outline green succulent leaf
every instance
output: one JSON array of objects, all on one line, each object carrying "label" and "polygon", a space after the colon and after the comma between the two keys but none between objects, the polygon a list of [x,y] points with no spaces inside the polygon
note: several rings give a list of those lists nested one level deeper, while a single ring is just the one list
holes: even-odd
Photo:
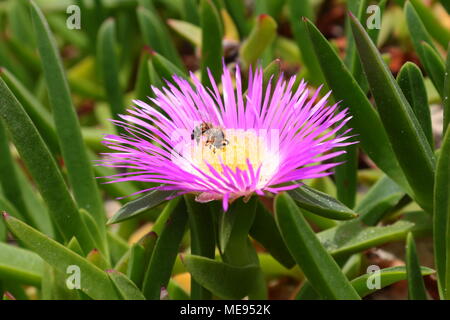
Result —
[{"label": "green succulent leaf", "polygon": [[152,51],[151,58],[152,63],[155,71],[159,76],[161,80],[166,80],[171,82],[173,75],[177,75],[183,78],[187,78],[186,72],[181,69],[174,64],[169,60],[163,56],[156,52]]},{"label": "green succulent leaf", "polygon": [[333,91],[333,95],[336,100],[343,100],[350,111],[352,118],[348,125],[353,128],[356,133],[363,149],[368,155],[377,165],[382,170],[406,190],[410,190],[408,183],[396,158],[389,139],[378,114],[371,104],[366,95],[346,67],[330,44],[315,26],[308,19],[306,21],[307,30],[328,84]]},{"label": "green succulent leaf", "polygon": [[101,25],[97,39],[97,59],[99,66],[102,81],[105,89],[107,100],[109,104],[111,113],[114,119],[118,120],[120,119],[119,114],[124,113],[124,100],[121,87],[119,81],[119,70],[117,53],[116,48],[116,31],[115,33],[116,25],[114,19],[108,19]]},{"label": "green succulent leaf", "polygon": [[[216,235],[213,226],[215,222],[212,213],[209,209],[207,204],[202,204],[196,201],[195,200],[195,196],[191,195],[185,195],[185,201],[188,209],[190,233],[191,245],[191,254],[201,256],[208,258],[214,259],[215,255],[215,243]],[[200,299],[211,299],[211,293],[196,283],[192,277],[191,282],[191,299],[199,300]]]},{"label": "green succulent leaf", "polygon": [[289,269],[293,267],[295,263],[288,249],[283,241],[282,237],[277,227],[273,214],[268,211],[262,203],[261,201],[258,201],[256,209],[256,214],[249,232],[250,236],[260,243],[274,258],[284,266]]},{"label": "green succulent leaf", "polygon": [[413,5],[409,1],[405,3],[405,8],[404,8],[409,31],[414,48],[431,79],[438,93],[443,97],[443,80],[444,82],[443,62],[427,30]]},{"label": "green succulent leaf", "polygon": [[204,85],[209,84],[209,78],[207,70],[209,68],[213,77],[217,83],[220,81],[220,76],[222,72],[222,63],[223,49],[222,45],[223,29],[222,22],[217,8],[212,0],[200,0],[200,24],[202,32],[202,36],[201,55],[202,59],[201,68],[201,80]]},{"label": "green succulent leaf", "polygon": [[94,299],[118,299],[117,293],[107,274],[85,259],[72,251],[22,222],[8,215],[3,215],[9,230],[29,248],[39,255],[40,257],[60,272],[66,274],[69,266],[77,266],[81,272],[80,283],[80,290],[89,296]]},{"label": "green succulent leaf", "polygon": [[[20,104],[3,81],[0,78],[0,116],[4,122],[18,151],[34,179],[48,208],[51,215],[65,240],[68,241],[75,235],[80,243],[87,251],[91,250],[94,246],[93,240],[84,224],[73,200],[66,186],[54,160],[31,120],[27,115]],[[64,211],[64,215],[60,214]]]},{"label": "green succulent leaf", "polygon": [[147,194],[135,200],[133,200],[125,204],[114,216],[109,219],[108,224],[118,223],[137,216],[138,215],[163,203],[168,197],[172,196],[176,193],[172,191],[152,190]]},{"label": "green succulent leaf", "polygon": [[381,245],[388,242],[400,240],[405,238],[407,233],[415,228],[414,222],[401,220],[391,225],[386,226],[366,227],[359,220],[350,221],[343,223],[333,228],[328,229],[317,234],[318,239],[331,255],[336,256],[343,256]]},{"label": "green succulent leaf", "polygon": [[[48,90],[50,103],[52,107],[53,115],[60,146],[65,163],[68,172],[69,180],[73,190],[75,198],[80,208],[87,209],[94,217],[102,234],[103,243],[98,244],[103,248],[105,244],[105,214],[99,192],[94,178],[92,166],[88,158],[85,146],[82,139],[80,127],[73,103],[70,94],[69,88],[60,57],[58,53],[55,41],[43,14],[37,5],[31,0],[31,14],[37,41],[38,49],[43,65],[44,75]],[[81,237],[77,237],[80,242],[84,242]]]},{"label": "green succulent leaf", "polygon": [[0,242],[0,281],[5,280],[12,281],[27,285],[40,286],[43,276],[44,265],[42,259],[35,253],[19,247]]},{"label": "green succulent leaf", "polygon": [[382,219],[384,214],[390,209],[394,207],[405,195],[405,192],[393,180],[386,176],[383,176],[372,186],[358,204],[354,210],[360,214],[360,219],[366,224],[370,226],[374,226]]},{"label": "green succulent leaf", "polygon": [[[11,152],[7,134],[3,122],[0,121],[0,154],[2,155],[0,158],[0,185],[2,189],[2,193],[5,198],[3,202],[7,202],[9,206],[14,206],[21,214],[21,216],[25,216],[27,221],[36,227],[36,223],[31,215],[30,215],[26,206],[19,179],[15,167],[13,156]],[[0,209],[5,210],[5,207]]]},{"label": "green succulent leaf", "polygon": [[[351,281],[351,284],[361,297],[364,297],[380,289],[397,282],[403,280],[407,279],[407,274],[406,267],[402,266],[386,268],[379,270],[379,274],[376,275],[372,273],[365,274]],[[421,267],[420,270],[422,276],[433,274],[435,271],[432,269],[425,267]],[[375,279],[379,276],[379,287],[377,284]],[[372,285],[368,287],[368,283],[371,283]]]},{"label": "green succulent leaf", "polygon": [[432,149],[434,145],[430,109],[428,103],[428,99],[423,77],[419,68],[413,62],[408,62],[403,65],[398,74],[397,79],[399,86],[409,103]]},{"label": "green succulent leaf", "polygon": [[353,211],[339,201],[327,194],[314,189],[306,185],[303,185],[287,192],[296,202],[300,207],[305,209],[312,213],[328,218],[338,220],[347,220],[355,218],[359,216]]},{"label": "green succulent leaf", "polygon": [[246,17],[246,7],[244,2],[240,1],[233,0],[231,1],[224,1],[224,5],[225,5],[227,10],[231,16],[238,30],[240,37],[241,38],[245,38],[248,34],[250,31],[249,24]]},{"label": "green succulent leaf", "polygon": [[443,103],[444,114],[443,119],[443,135],[445,135],[446,130],[450,122],[450,44],[449,44],[447,52],[447,56],[446,63],[444,86]]},{"label": "green succulent leaf", "polygon": [[422,45],[424,57],[424,61],[423,62],[428,73],[436,89],[441,96],[444,97],[445,66],[444,62],[437,52],[427,43],[423,41]]},{"label": "green succulent leaf", "polygon": [[[128,264],[127,269],[127,276],[137,287],[141,287],[146,267],[145,263],[147,259],[145,253],[146,249],[139,243],[136,243],[131,246],[130,251]],[[156,236],[154,238],[153,246],[156,241]],[[147,262],[151,259],[151,253],[150,255]]]},{"label": "green succulent leaf", "polygon": [[310,1],[306,1],[288,0],[287,3],[289,10],[289,17],[295,41],[300,49],[302,60],[307,69],[308,79],[316,86],[320,85],[324,83],[324,74],[319,64],[318,57],[314,50],[314,40],[308,38],[307,31],[307,27],[300,21],[301,17],[305,17],[308,19],[314,20],[314,11]]},{"label": "green succulent leaf", "polygon": [[423,61],[423,52],[421,48],[423,42],[427,43],[435,50],[436,50],[431,37],[424,25],[421,19],[413,5],[408,1],[406,1],[404,7],[404,11],[406,19],[408,30],[411,36],[411,40],[413,44],[415,49],[419,56],[421,61]]},{"label": "green succulent leaf", "polygon": [[412,233],[408,233],[406,244],[406,264],[408,284],[408,291],[410,300],[425,300],[427,299],[425,286],[423,280],[418,258],[417,256],[416,247]]},{"label": "green succulent leaf", "polygon": [[104,255],[98,250],[96,249],[91,250],[86,257],[87,260],[102,270],[106,270],[109,268],[110,268],[109,262],[105,259]]},{"label": "green succulent leaf", "polygon": [[203,257],[192,255],[185,255],[182,259],[184,265],[194,279],[201,285],[209,290],[214,294],[224,299],[241,299],[247,295],[252,291],[257,282],[256,273],[257,275],[258,265],[235,266]]},{"label": "green succulent leaf", "polygon": [[450,148],[450,129],[448,129],[443,139],[443,142],[438,160],[437,167],[434,194],[433,237],[434,245],[434,255],[438,281],[439,291],[442,298],[450,299],[450,256],[449,252],[450,244],[449,232],[450,228]]},{"label": "green succulent leaf", "polygon": [[182,288],[173,280],[171,279],[169,282],[167,289],[169,299],[174,300],[189,300],[190,298],[189,294]]},{"label": "green succulent leaf", "polygon": [[302,213],[293,200],[288,194],[283,193],[276,196],[275,201],[275,217],[282,236],[289,250],[296,261],[315,290],[325,299],[359,299],[359,297],[335,261],[320,242],[303,216]]},{"label": "green succulent leaf", "polygon": [[2,78],[13,93],[21,103],[25,110],[37,128],[40,134],[53,154],[59,153],[59,146],[54,125],[52,121],[51,115],[39,101],[12,72],[6,69],[0,69],[0,77]]},{"label": "green succulent leaf", "polygon": [[112,281],[123,299],[126,300],[145,300],[145,298],[133,282],[123,274],[115,270],[108,270],[107,273],[109,277]]},{"label": "green succulent leaf", "polygon": [[443,46],[446,47],[450,40],[450,31],[444,26],[440,22],[437,17],[430,8],[425,5],[422,1],[418,0],[409,0],[412,5],[415,9],[420,18],[427,30],[433,38]]},{"label": "green succulent leaf", "polygon": [[176,207],[171,214],[169,219],[165,223],[164,227],[156,242],[152,255],[145,274],[142,290],[143,293],[146,298],[152,300],[156,300],[160,298],[161,288],[167,288],[171,273],[187,223],[187,211],[184,201],[179,201]]},{"label": "green succulent leaf", "polygon": [[198,26],[193,24],[186,21],[179,20],[173,19],[169,19],[167,22],[168,25],[183,37],[196,47],[200,48],[201,46],[202,41],[201,30]]},{"label": "green succulent leaf", "polygon": [[160,53],[174,63],[177,67],[181,68],[183,65],[180,57],[173,43],[165,25],[156,13],[143,7],[138,7],[137,12],[138,21],[142,32],[145,44],[154,50]]},{"label": "green succulent leaf", "polygon": [[351,24],[360,58],[381,118],[397,158],[414,193],[414,198],[422,207],[430,212],[432,211],[432,204],[435,164],[434,154],[409,104],[380,55],[378,51],[361,25],[355,17],[351,17]]},{"label": "green succulent leaf", "polygon": [[265,49],[269,47],[272,43],[276,35],[277,24],[275,20],[270,16],[266,14],[263,14],[258,17],[256,22],[250,34],[246,40],[242,44],[240,50],[240,56],[246,65],[254,65],[263,53]]}]

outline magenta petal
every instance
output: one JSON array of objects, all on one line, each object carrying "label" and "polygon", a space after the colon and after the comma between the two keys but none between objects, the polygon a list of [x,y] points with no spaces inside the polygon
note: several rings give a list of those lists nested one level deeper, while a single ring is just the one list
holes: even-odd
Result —
[{"label": "magenta petal", "polygon": [[[191,82],[176,76],[162,88],[153,88],[156,97],[147,102],[134,100],[135,106],[125,115],[120,115],[121,121],[111,121],[125,130],[119,135],[105,135],[103,142],[110,150],[97,164],[121,169],[121,173],[106,177],[108,182],[139,181],[154,184],[139,192],[156,189],[175,190],[178,194],[195,193],[201,202],[222,199],[223,209],[227,211],[230,200],[254,193],[264,196],[264,191],[275,193],[298,187],[292,181],[329,175],[332,168],[339,164],[331,160],[343,152],[334,150],[356,142],[348,142],[350,130],[344,126],[351,119],[347,109],[339,110],[338,104],[327,106],[329,93],[320,98],[320,86],[310,97],[306,82],[302,80],[294,92],[295,76],[285,81],[281,76],[276,82],[271,81],[264,88],[262,68],[250,71],[247,88],[243,88],[239,67],[233,76],[224,64],[221,93],[210,72],[211,88],[205,88],[192,72]],[[208,163],[197,163],[178,148],[192,143],[191,135],[196,127],[203,122],[222,128],[225,132],[231,129],[254,130],[260,138],[265,135],[266,151],[261,163],[252,163],[251,159],[246,159],[245,167],[231,167],[220,160],[219,167]],[[276,148],[269,147],[272,137],[268,138],[275,131]]]}]

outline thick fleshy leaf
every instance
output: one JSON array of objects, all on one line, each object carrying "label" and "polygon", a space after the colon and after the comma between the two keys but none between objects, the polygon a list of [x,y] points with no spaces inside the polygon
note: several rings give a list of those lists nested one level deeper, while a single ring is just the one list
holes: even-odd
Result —
[{"label": "thick fleshy leaf", "polygon": [[202,32],[201,61],[201,80],[204,85],[209,84],[209,80],[207,68],[209,68],[216,82],[220,82],[220,76],[222,72],[222,62],[223,50],[222,46],[223,28],[219,13],[212,0],[200,0],[200,23]]},{"label": "thick fleshy leaf", "polygon": [[434,205],[433,226],[434,255],[440,294],[442,298],[450,299],[450,258],[449,260],[450,237],[448,236],[450,228],[450,141],[450,129],[448,129],[443,139],[443,142],[438,160],[434,193]]},{"label": "thick fleshy leaf", "polygon": [[[362,255],[363,254],[360,253],[351,255],[342,267],[342,271],[347,278],[351,280],[360,274],[362,261]],[[297,300],[319,300],[320,298],[319,294],[316,292],[309,281],[305,280],[295,298]]]},{"label": "thick fleshy leaf", "polygon": [[423,61],[422,61],[436,89],[442,98],[444,95],[445,66],[442,59],[436,51],[426,42],[422,42]]},{"label": "thick fleshy leaf", "polygon": [[338,220],[347,220],[356,218],[358,215],[339,201],[327,194],[314,189],[306,185],[304,185],[287,192],[297,203],[300,207],[318,215],[328,218]]},{"label": "thick fleshy leaf", "polygon": [[252,291],[257,280],[255,276],[257,274],[258,266],[254,265],[240,266],[235,266],[203,257],[192,255],[187,255],[182,257],[182,260],[185,266],[195,280],[214,294],[224,299],[241,299],[247,295]]},{"label": "thick fleshy leaf", "polygon": [[[0,116],[4,122],[21,157],[33,177],[42,196],[47,205],[49,212],[65,240],[68,241],[75,235],[85,250],[90,251],[94,246],[93,240],[84,224],[73,200],[66,186],[54,160],[45,144],[30,119],[4,82],[0,78]],[[60,214],[64,211],[64,215]]]},{"label": "thick fleshy leaf", "polygon": [[250,34],[246,40],[242,44],[240,50],[240,57],[246,65],[253,65],[260,57],[266,48],[270,46],[274,39],[276,35],[277,23],[270,15],[264,14],[258,17],[256,22]]},{"label": "thick fleshy leaf", "polygon": [[172,270],[187,223],[187,211],[184,201],[179,201],[177,206],[170,216],[169,220],[167,220],[161,233],[158,237],[156,244],[153,250],[152,256],[145,274],[142,290],[146,298],[156,300],[160,298],[160,293],[162,288],[166,288],[169,281]]},{"label": "thick fleshy leaf", "polygon": [[412,4],[408,1],[406,1],[404,7],[404,11],[409,32],[411,40],[413,44],[415,50],[419,56],[421,61],[423,61],[423,53],[421,48],[422,42],[426,42],[436,50],[431,37],[424,25],[420,17]]},{"label": "thick fleshy leaf", "polygon": [[314,40],[308,38],[306,27],[301,21],[301,17],[305,17],[314,21],[314,11],[310,2],[311,1],[306,1],[288,0],[287,3],[289,10],[289,17],[295,41],[296,41],[301,53],[302,61],[306,67],[308,79],[313,84],[317,86],[324,83],[324,76],[318,61],[318,57],[313,48]]},{"label": "thick fleshy leaf", "polygon": [[[437,49],[435,47],[431,37],[424,25],[419,15],[413,5],[408,0],[404,7],[405,14],[408,28],[414,48],[427,72],[430,76],[438,92],[442,96],[442,86],[443,76],[441,80],[436,76],[439,71],[439,63],[436,63],[436,60],[440,60]],[[429,46],[424,46],[425,42]],[[428,54],[424,51],[428,51]],[[430,62],[426,61],[430,60]]]},{"label": "thick fleshy leaf", "polygon": [[[347,43],[348,41],[344,62],[350,72],[356,80],[358,84],[364,92],[368,92],[368,84],[363,72],[361,64],[357,54],[349,19],[346,19],[346,24],[345,24]],[[368,0],[349,0],[347,4],[348,11],[352,12],[356,17],[357,15],[359,21],[363,22],[367,18]],[[374,43],[377,44],[381,28],[370,28],[372,29],[365,28]],[[381,0],[378,4],[379,13],[381,18],[382,18],[388,0]]]},{"label": "thick fleshy leaf", "polygon": [[443,46],[447,46],[450,40],[450,31],[447,27],[442,25],[438,18],[436,14],[420,0],[409,0],[414,7],[416,11],[430,35]]},{"label": "thick fleshy leaf", "polygon": [[156,72],[162,80],[166,80],[170,82],[172,81],[172,76],[177,75],[187,79],[186,72],[181,69],[174,64],[169,60],[155,51],[152,51],[151,60],[153,65]]},{"label": "thick fleshy leaf", "polygon": [[59,153],[59,147],[54,125],[52,121],[51,115],[39,101],[20,81],[17,77],[8,70],[0,68],[0,75],[10,89],[21,103],[27,113],[39,131],[52,153]]},{"label": "thick fleshy leaf", "polygon": [[22,222],[10,216],[3,216],[9,229],[19,240],[36,253],[44,260],[56,269],[65,274],[70,266],[77,266],[82,274],[80,278],[81,284],[80,290],[92,298],[97,299],[119,299],[116,291],[107,274],[85,259],[72,251]]},{"label": "thick fleshy leaf", "polygon": [[110,266],[108,262],[105,258],[103,254],[99,251],[97,249],[93,249],[86,257],[87,260],[96,266],[100,269],[104,271],[111,267]]},{"label": "thick fleshy leaf", "polygon": [[412,212],[403,219],[398,221],[393,224],[385,226],[367,227],[359,219],[342,223],[336,227],[328,229],[317,234],[317,236],[326,249],[334,256],[339,257],[358,252],[390,242],[404,239],[409,231],[420,233],[423,232],[429,232],[431,228],[429,217],[422,211],[418,212]]},{"label": "thick fleshy leaf", "polygon": [[167,19],[167,24],[183,37],[196,47],[200,48],[202,39],[201,36],[201,30],[198,26],[193,24],[186,21],[179,20],[173,19],[169,19],[168,21]]},{"label": "thick fleshy leaf", "polygon": [[21,284],[24,284],[36,286],[40,287],[44,268],[43,261],[36,253],[15,246],[0,242],[0,281],[5,280],[17,282]]},{"label": "thick fleshy leaf", "polygon": [[360,215],[360,219],[366,224],[370,226],[376,225],[387,211],[392,208],[405,196],[405,192],[393,180],[386,176],[383,176],[373,185],[357,205],[355,209]]},{"label": "thick fleshy leaf", "polygon": [[443,118],[443,135],[444,135],[448,126],[450,122],[450,44],[449,44],[447,52],[446,66],[445,73],[444,87],[443,102],[444,115]]},{"label": "thick fleshy leaf", "polygon": [[[334,169],[334,174],[337,192],[337,200],[349,208],[353,208],[355,204],[357,192],[358,153],[358,144],[352,144],[336,150],[343,150],[346,152],[335,158],[336,162],[342,163]],[[347,141],[355,142],[357,138],[352,138]],[[344,126],[343,130],[348,129],[348,126]]]},{"label": "thick fleshy leaf", "polygon": [[145,298],[133,282],[129,279],[123,274],[115,270],[108,270],[107,273],[110,279],[111,279],[119,293],[124,300],[145,300]]},{"label": "thick fleshy leaf", "polygon": [[[136,284],[136,286],[141,287],[142,285],[143,278],[146,267],[145,262],[145,249],[140,243],[136,243],[131,246],[130,251],[129,259],[127,269],[127,276],[132,282]],[[154,237],[155,241],[153,243],[153,245],[156,241],[156,237]],[[149,259],[152,256],[150,255]]]},{"label": "thick fleshy leaf", "polygon": [[135,200],[131,201],[127,203],[116,213],[109,219],[108,224],[118,223],[134,217],[146,211],[159,205],[165,201],[168,197],[172,196],[176,193],[172,191],[153,190],[147,194]]},{"label": "thick fleshy leaf", "polygon": [[[216,237],[214,227],[212,227],[215,222],[212,214],[207,204],[202,204],[196,201],[194,195],[186,195],[184,196],[188,211],[190,232],[191,246],[191,254],[208,258],[214,259],[215,255],[215,241]],[[191,299],[197,300],[202,299],[206,300],[211,298],[211,294],[209,291],[197,284],[193,278],[191,278]]]},{"label": "thick fleshy leaf", "polygon": [[138,21],[140,26],[141,31],[143,35],[144,43],[155,51],[159,52],[179,67],[183,65],[180,57],[174,45],[168,32],[167,28],[156,13],[143,7],[138,7],[137,12]]},{"label": "thick fleshy leaf", "polygon": [[111,263],[114,265],[129,249],[128,243],[125,240],[115,233],[108,231],[107,234],[108,247],[111,258]]},{"label": "thick fleshy leaf", "polygon": [[198,25],[199,23],[198,5],[197,0],[184,0],[186,1],[182,1],[182,8],[183,20],[185,20],[195,25]]},{"label": "thick fleshy leaf", "polygon": [[136,100],[147,101],[148,97],[154,97],[153,91],[149,85],[156,85],[151,82],[150,78],[148,64],[149,66],[149,58],[152,51],[145,46],[141,52],[137,74],[137,78],[135,83],[134,92],[134,97]]},{"label": "thick fleshy leaf", "polygon": [[[242,242],[246,241],[247,237],[255,216],[256,204],[256,197],[250,199],[251,203],[245,203],[241,198],[235,201],[226,212],[222,211],[220,216],[218,232],[219,248],[222,254],[225,254],[229,248],[229,244],[231,240],[235,243],[232,246],[231,251],[240,248],[236,248],[236,244],[242,245]],[[233,252],[228,252],[233,256],[234,256]],[[242,264],[248,263],[247,261]]]},{"label": "thick fleshy leaf", "polygon": [[273,214],[268,211],[262,203],[261,201],[258,201],[256,209],[256,214],[249,232],[250,236],[260,243],[274,258],[284,266],[290,269],[296,264],[285,244],[277,227]]},{"label": "thick fleshy leaf", "polygon": [[429,143],[432,149],[434,145],[430,109],[428,103],[428,99],[423,77],[419,68],[413,62],[406,62],[399,71],[397,78],[398,84],[409,103],[416,117],[420,124],[423,131],[426,136]]},{"label": "thick fleshy leaf", "polygon": [[84,253],[78,241],[74,236],[67,244],[66,247],[76,253],[82,256],[84,256]]},{"label": "thick fleshy leaf", "polygon": [[[28,173],[20,169],[20,164],[16,163],[15,168],[22,192],[24,196],[24,200],[29,213],[33,216],[37,224],[39,231],[44,233],[53,238],[55,238],[55,230],[57,227],[55,223],[51,218],[48,210],[41,196],[37,190],[36,186],[30,184]],[[19,216],[11,214],[16,217],[22,220]]]},{"label": "thick fleshy leaf", "polygon": [[406,244],[406,264],[408,284],[408,291],[410,300],[425,300],[427,299],[425,287],[421,272],[415,244],[414,239],[411,233],[408,233]]},{"label": "thick fleshy leaf", "polygon": [[359,299],[358,295],[352,287],[338,265],[320,242],[303,216],[302,213],[293,200],[286,193],[281,193],[275,197],[275,215],[278,227],[287,246],[295,260],[302,270],[309,281],[316,291],[325,299]]},{"label": "thick fleshy leaf", "polygon": [[100,75],[104,86],[106,95],[110,108],[111,113],[114,119],[120,120],[119,114],[124,113],[124,100],[121,87],[119,81],[119,70],[117,53],[116,48],[116,30],[115,32],[116,24],[114,19],[107,19],[102,25],[99,30],[99,33],[97,37],[97,59],[99,66]]},{"label": "thick fleshy leaf", "polygon": [[[17,174],[12,153],[11,153],[9,141],[3,122],[0,122],[0,155],[1,153],[0,162],[0,185],[2,189],[2,193],[8,202],[15,207],[22,217],[25,217],[29,224],[35,226],[37,225],[33,218],[29,213],[25,203],[24,197]],[[5,210],[5,208],[0,208],[0,209]]]},{"label": "thick fleshy leaf", "polygon": [[353,118],[349,121],[349,126],[353,128],[362,147],[367,154],[377,165],[382,170],[406,190],[409,190],[409,186],[398,163],[387,135],[379,116],[371,104],[367,97],[330,44],[315,26],[308,20],[306,22],[307,30],[318,58],[328,84],[333,91],[333,95],[336,100],[343,100],[346,107],[348,107]]},{"label": "thick fleshy leaf", "polygon": [[234,1],[224,1],[227,10],[231,16],[239,32],[240,38],[245,38],[248,34],[250,30],[249,29],[249,24],[246,17],[246,8],[245,3],[241,1],[237,1],[233,0]]},{"label": "thick fleshy leaf", "polygon": [[362,26],[355,17],[351,16],[351,24],[360,58],[381,118],[397,158],[413,191],[415,200],[425,209],[430,212],[432,208],[432,193],[434,181],[435,161],[434,154],[409,104],[379,53]]},{"label": "thick fleshy leaf", "polygon": [[[372,281],[369,278],[375,279],[378,275],[372,274],[371,273],[365,274],[351,281],[351,284],[362,298],[376,291],[389,285],[397,282],[406,279],[407,277],[406,267],[402,266],[397,267],[393,267],[381,269],[379,272],[380,287],[372,286],[368,287],[367,283]],[[433,274],[435,271],[432,269],[425,267],[421,267],[420,269],[422,276]],[[373,280],[374,285],[376,280]]]},{"label": "thick fleshy leaf", "polygon": [[[65,165],[67,169],[69,180],[79,207],[88,210],[94,216],[99,228],[102,233],[102,239],[105,240],[105,214],[103,206],[93,173],[92,165],[89,161],[84,143],[82,139],[80,127],[73,103],[70,94],[69,88],[60,57],[58,53],[55,41],[43,14],[37,5],[31,0],[31,13],[38,46],[38,50],[41,58],[51,106],[53,111],[54,121]],[[83,242],[82,238],[77,236],[78,241]],[[100,243],[99,246],[104,247],[104,243]]]},{"label": "thick fleshy leaf", "polygon": [[[255,216],[256,211],[257,197],[254,196],[247,201],[240,198],[235,201],[225,213],[222,209],[221,212],[218,231],[219,247],[222,259],[226,263],[237,266],[255,265],[259,267],[259,259],[255,249],[249,238],[249,231],[252,226]],[[255,272],[256,281],[254,287],[249,293],[249,299],[267,299],[267,290],[261,268],[258,268]]]},{"label": "thick fleshy leaf", "polygon": [[167,289],[168,295],[170,300],[189,300],[190,298],[189,294],[181,287],[178,283],[171,279],[169,282]]}]

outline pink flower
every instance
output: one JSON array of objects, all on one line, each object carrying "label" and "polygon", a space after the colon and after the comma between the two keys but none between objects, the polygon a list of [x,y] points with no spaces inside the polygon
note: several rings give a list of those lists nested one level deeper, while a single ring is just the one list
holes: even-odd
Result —
[{"label": "pink flower", "polygon": [[196,192],[198,201],[222,200],[225,211],[229,202],[241,196],[247,197],[255,193],[262,196],[266,192],[274,193],[297,188],[300,180],[321,177],[331,174],[329,170],[339,164],[335,162],[321,163],[345,152],[332,150],[353,143],[347,142],[349,129],[339,134],[343,126],[351,119],[346,110],[338,110],[338,104],[327,106],[328,93],[317,102],[320,88],[310,98],[306,83],[302,80],[295,91],[295,76],[286,81],[281,77],[273,85],[271,80],[267,86],[263,88],[263,73],[260,67],[254,74],[250,70],[247,92],[243,94],[240,72],[237,68],[235,78],[225,66],[220,90],[210,74],[211,88],[207,88],[191,73],[191,82],[173,75],[173,82],[161,89],[153,88],[157,98],[150,99],[154,106],[141,101],[134,100],[136,106],[128,110],[128,114],[119,116],[124,121],[113,121],[125,130],[119,135],[107,135],[103,142],[114,152],[106,154],[100,165],[121,168],[128,171],[110,177],[109,183],[134,180],[149,183],[149,188],[139,192],[156,189],[177,191],[177,195]]}]

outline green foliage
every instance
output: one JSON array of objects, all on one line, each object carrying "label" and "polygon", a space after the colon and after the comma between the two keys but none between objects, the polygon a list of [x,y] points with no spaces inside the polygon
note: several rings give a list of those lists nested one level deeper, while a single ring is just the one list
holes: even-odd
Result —
[{"label": "green foliage", "polygon": [[[360,299],[399,281],[407,279],[409,299],[425,299],[429,296],[450,299],[450,84],[450,34],[436,8],[441,5],[448,9],[447,1],[378,1],[383,22],[381,30],[366,28],[368,0],[337,1],[334,5],[351,13],[333,23],[326,16],[329,3],[310,0],[256,0],[253,5],[241,0],[107,0],[76,0],[82,12],[81,30],[72,30],[66,26],[66,9],[70,1],[6,0],[0,3],[2,38],[0,50],[0,211],[5,213],[0,221],[0,298],[5,299],[121,299],[125,300],[164,299],[266,299],[278,290],[268,290],[273,279],[284,289],[283,282],[298,286],[295,299]],[[351,128],[352,144],[338,148],[347,152],[332,161],[344,162],[330,172],[333,176],[293,182],[301,186],[279,194],[252,194],[232,200],[225,212],[220,201],[200,203],[198,195],[153,189],[158,184],[129,180],[112,184],[94,177],[120,177],[135,170],[98,166],[93,162],[106,156],[101,134],[132,134],[150,137],[155,133],[131,131],[111,125],[108,119],[119,120],[134,99],[142,100],[166,117],[150,99],[176,75],[188,80],[194,90],[198,89],[189,76],[192,71],[209,89],[211,76],[217,83],[217,90],[222,91],[221,76],[224,64],[232,73],[237,64],[241,71],[244,102],[253,97],[247,90],[249,68],[263,66],[263,96],[271,93],[265,88],[281,78],[296,74],[293,90],[305,79],[312,91],[322,85],[331,91],[328,104],[339,103],[339,110],[346,108],[351,119],[337,134]],[[379,272],[380,287],[367,286],[372,279],[366,268],[373,263],[375,248],[404,240],[404,266],[382,268]],[[415,241],[433,242],[435,271],[418,263],[423,253]],[[80,288],[71,291],[68,287],[71,265],[80,268]],[[430,105],[442,105],[443,127],[441,136],[431,111]],[[422,278],[436,272],[437,292],[431,292],[433,277]]]}]

